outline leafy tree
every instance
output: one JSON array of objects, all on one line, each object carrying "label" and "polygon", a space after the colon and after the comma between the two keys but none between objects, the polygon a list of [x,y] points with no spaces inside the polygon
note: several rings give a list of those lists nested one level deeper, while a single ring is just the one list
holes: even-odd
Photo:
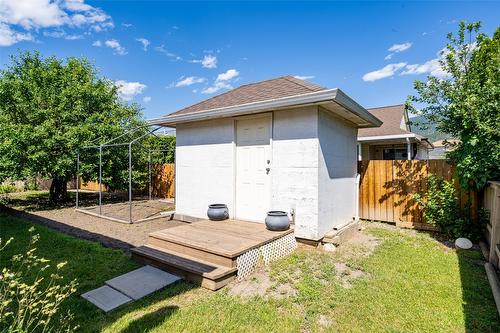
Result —
[{"label": "leafy tree", "polygon": [[426,82],[415,81],[414,86],[418,94],[408,97],[407,106],[411,112],[424,115],[428,122],[437,124],[437,130],[444,133],[448,133],[453,137],[459,139],[459,143],[447,155],[456,165],[461,185],[465,187],[474,186],[481,189],[488,180],[500,180],[500,28],[496,29],[492,38],[480,32],[480,23],[467,24],[461,21],[457,35],[448,34],[448,43],[446,47],[441,53],[440,65],[445,74],[444,78],[429,76]]},{"label": "leafy tree", "polygon": [[[50,199],[55,202],[67,199],[66,183],[76,174],[76,150],[85,145],[96,144],[124,133],[128,129],[146,124],[137,105],[128,105],[120,101],[116,86],[109,80],[99,77],[95,67],[85,59],[69,58],[63,61],[54,57],[42,58],[38,52],[26,52],[11,57],[11,62],[6,69],[0,71],[0,181],[5,178],[24,179],[37,176],[51,178]],[[106,174],[113,174],[117,177],[125,177],[112,170],[119,170],[120,163],[128,163],[128,159],[120,154],[109,152],[114,157],[106,166],[109,170]],[[89,178],[96,166],[96,154],[94,151],[91,166],[86,168],[85,177]]]}]

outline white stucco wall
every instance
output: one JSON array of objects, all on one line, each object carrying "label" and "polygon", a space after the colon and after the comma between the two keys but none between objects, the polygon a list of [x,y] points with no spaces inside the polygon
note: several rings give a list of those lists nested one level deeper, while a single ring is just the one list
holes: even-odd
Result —
[{"label": "white stucco wall", "polygon": [[177,125],[176,156],[176,213],[202,218],[206,218],[207,206],[212,203],[227,203],[230,213],[234,211],[233,195],[234,191],[234,167],[233,148],[234,132],[232,119],[219,119],[215,120]]},{"label": "white stucco wall", "polygon": [[319,196],[318,194],[319,201],[318,218],[320,222],[317,231],[318,237],[321,237],[327,232],[336,226],[342,225],[352,221],[355,214],[357,199],[356,185],[355,183],[357,171],[357,153],[356,149],[357,139],[357,128],[353,125],[338,118],[323,110],[320,110],[318,120],[319,153],[318,159],[319,167],[318,172]]},{"label": "white stucco wall", "polygon": [[318,115],[317,106],[298,109],[274,112],[273,118],[272,167],[272,209],[290,212],[293,208],[295,212],[295,233],[298,238],[316,239],[318,232],[318,130]]}]

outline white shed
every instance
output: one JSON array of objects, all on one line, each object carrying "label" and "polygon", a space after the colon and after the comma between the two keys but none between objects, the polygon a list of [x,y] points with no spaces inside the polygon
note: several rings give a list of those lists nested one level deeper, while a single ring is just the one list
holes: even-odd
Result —
[{"label": "white shed", "polygon": [[176,128],[177,143],[176,152],[176,181],[175,208],[177,214],[198,218],[206,218],[207,206],[213,203],[227,204],[231,218],[263,223],[267,210],[281,210],[289,212],[293,217],[296,237],[319,241],[328,231],[357,219],[357,128],[381,126],[380,121],[339,89],[329,89],[289,76],[241,86],[150,122]]}]

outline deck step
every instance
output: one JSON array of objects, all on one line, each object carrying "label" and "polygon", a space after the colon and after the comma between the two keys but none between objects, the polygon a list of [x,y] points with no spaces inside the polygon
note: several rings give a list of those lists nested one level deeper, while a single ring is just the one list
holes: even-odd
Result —
[{"label": "deck step", "polygon": [[224,266],[230,268],[236,267],[236,258],[229,257],[218,253],[215,253],[209,249],[195,246],[185,243],[178,242],[174,240],[165,239],[159,235],[152,233],[149,237],[147,246],[162,251],[174,253],[177,253],[184,257],[190,257],[197,261],[202,261],[217,266]]},{"label": "deck step", "polygon": [[163,269],[171,273],[181,276],[187,280],[197,283],[204,287],[212,290],[216,290],[221,288],[227,284],[235,278],[237,271],[236,267],[228,267],[219,265],[182,253],[151,245],[142,246],[132,249],[132,257],[138,261],[147,264]]}]

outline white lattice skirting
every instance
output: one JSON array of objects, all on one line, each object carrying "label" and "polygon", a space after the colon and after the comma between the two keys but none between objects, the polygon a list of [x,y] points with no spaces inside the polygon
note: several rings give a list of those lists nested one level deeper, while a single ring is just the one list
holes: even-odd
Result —
[{"label": "white lattice skirting", "polygon": [[293,233],[287,235],[277,239],[262,246],[251,250],[237,257],[237,274],[238,280],[242,280],[251,275],[257,266],[261,258],[265,265],[269,265],[269,263],[280,258],[287,256],[297,248],[297,243]]}]

